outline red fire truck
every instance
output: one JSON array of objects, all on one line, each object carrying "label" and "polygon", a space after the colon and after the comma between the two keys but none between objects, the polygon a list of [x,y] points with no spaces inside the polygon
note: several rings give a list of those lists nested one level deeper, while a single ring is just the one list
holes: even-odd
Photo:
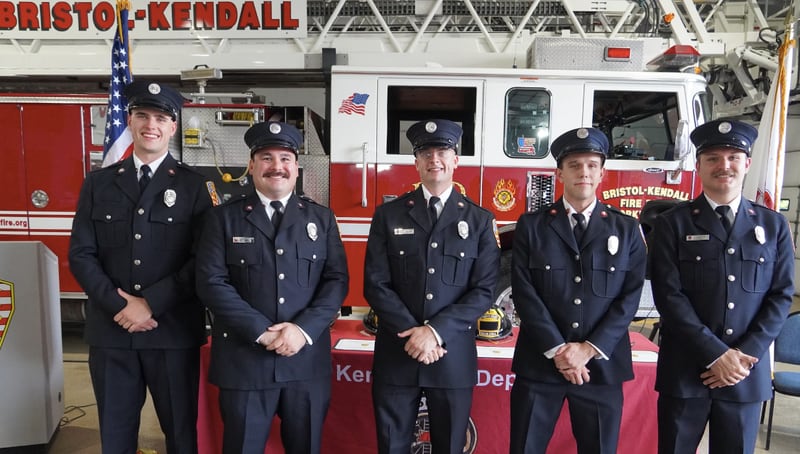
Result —
[{"label": "red fire truck", "polygon": [[[687,138],[689,131],[708,117],[705,100],[705,81],[697,75],[683,73],[531,70],[480,70],[422,69],[413,71],[341,67],[334,69],[332,87],[330,188],[330,204],[339,221],[351,269],[350,304],[362,304],[363,260],[371,215],[378,204],[413,189],[418,181],[411,149],[404,132],[415,121],[439,116],[459,122],[464,130],[455,178],[456,186],[470,198],[494,212],[500,227],[504,270],[509,268],[514,224],[520,215],[555,201],[564,190],[555,177],[556,162],[548,151],[550,141],[566,130],[590,125],[604,130],[612,143],[611,157],[606,163],[607,171],[599,193],[601,200],[637,218],[645,202],[652,199],[689,199],[699,194],[700,184],[695,174],[693,156]],[[499,300],[509,297],[509,273],[502,272],[497,295]]]},{"label": "red fire truck", "polygon": [[[295,123],[305,131],[306,145],[300,157],[301,173],[298,189],[333,209],[339,221],[350,267],[351,287],[346,306],[363,306],[363,262],[370,221],[376,205],[413,189],[418,181],[405,131],[414,122],[430,118],[448,118],[461,124],[464,130],[455,178],[458,190],[494,213],[500,226],[504,268],[508,266],[514,223],[521,214],[555,201],[563,191],[555,176],[556,163],[548,151],[550,141],[566,130],[590,125],[605,130],[613,147],[599,195],[601,200],[637,217],[645,202],[652,199],[690,199],[700,191],[688,138],[689,131],[709,117],[704,78],[688,73],[611,70],[619,56],[605,57],[591,70],[400,68],[333,67],[330,88],[329,136],[321,117],[307,108],[285,108],[253,103],[189,104],[183,108],[181,133],[174,138],[173,153],[214,180],[223,200],[253,189],[244,171],[249,157],[241,139],[249,124],[274,118]],[[6,139],[0,175],[9,192],[0,205],[0,234],[4,240],[41,240],[59,256],[62,298],[84,298],[69,270],[66,258],[71,222],[83,176],[101,161],[106,96],[38,96],[0,95],[0,135]],[[503,273],[497,298],[508,299],[508,273]]]}]

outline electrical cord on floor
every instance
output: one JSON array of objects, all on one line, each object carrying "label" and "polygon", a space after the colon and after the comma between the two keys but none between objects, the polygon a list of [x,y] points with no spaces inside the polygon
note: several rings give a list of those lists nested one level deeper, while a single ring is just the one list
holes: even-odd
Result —
[{"label": "electrical cord on floor", "polygon": [[[82,417],[86,415],[84,408],[96,406],[96,404],[86,404],[88,405],[76,406],[71,406],[65,407],[64,414],[59,423],[59,427],[63,427]],[[76,414],[73,416],[74,413],[78,413]]]}]

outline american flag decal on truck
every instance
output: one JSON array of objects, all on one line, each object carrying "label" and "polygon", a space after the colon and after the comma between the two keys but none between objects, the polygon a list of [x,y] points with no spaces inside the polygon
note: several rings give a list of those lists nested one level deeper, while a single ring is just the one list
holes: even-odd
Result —
[{"label": "american flag decal on truck", "polygon": [[354,93],[352,95],[343,100],[338,112],[347,114],[348,115],[352,115],[353,113],[364,116],[365,112],[366,104],[369,94]]}]

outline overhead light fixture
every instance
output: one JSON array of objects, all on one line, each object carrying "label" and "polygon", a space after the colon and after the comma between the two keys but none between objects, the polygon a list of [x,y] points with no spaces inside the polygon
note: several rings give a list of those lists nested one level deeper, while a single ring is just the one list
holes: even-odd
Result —
[{"label": "overhead light fixture", "polygon": [[181,71],[181,80],[199,80],[222,79],[222,71],[216,68],[210,68],[206,65],[196,65],[193,69],[189,70],[185,70]]}]

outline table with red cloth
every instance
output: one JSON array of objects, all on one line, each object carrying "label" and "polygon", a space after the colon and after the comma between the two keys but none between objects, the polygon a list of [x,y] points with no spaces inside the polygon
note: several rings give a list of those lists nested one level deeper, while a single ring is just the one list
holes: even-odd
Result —
[{"label": "table with red cloth", "polygon": [[[365,331],[360,320],[338,320],[331,329],[333,372],[330,408],[325,421],[322,452],[326,454],[357,453],[377,453],[371,394],[372,353],[369,349],[375,337]],[[510,352],[516,341],[516,331],[513,336],[494,342],[479,341],[478,384],[475,388],[471,416],[474,427],[470,428],[469,442],[473,444],[475,454],[508,454],[510,406],[509,397],[514,378],[511,368]],[[658,348],[640,333],[631,332],[635,379],[623,384],[624,402],[619,447],[619,452],[644,454],[656,452],[657,431],[656,394],[654,390],[656,363],[652,361]],[[201,372],[198,423],[199,454],[221,454],[222,426],[218,404],[218,389],[207,382],[207,371],[210,359],[210,345],[201,348]],[[577,452],[565,404],[548,449],[548,453],[567,454]],[[279,432],[279,421],[276,417],[265,453],[276,454],[283,452]],[[417,438],[424,442],[427,435],[423,429]]]}]

